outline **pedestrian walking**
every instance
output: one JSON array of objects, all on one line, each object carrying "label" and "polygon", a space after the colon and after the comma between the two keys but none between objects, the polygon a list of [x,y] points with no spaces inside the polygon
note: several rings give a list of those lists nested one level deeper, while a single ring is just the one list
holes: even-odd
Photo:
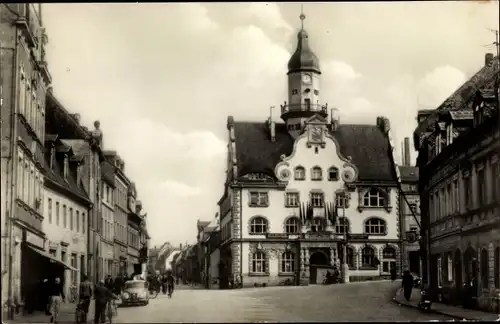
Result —
[{"label": "pedestrian walking", "polygon": [[79,302],[78,307],[80,307],[84,314],[84,316],[82,320],[83,323],[86,323],[88,313],[92,295],[93,295],[92,283],[89,281],[87,276],[83,274],[82,281],[80,284],[79,291]]},{"label": "pedestrian walking", "polygon": [[410,300],[413,286],[413,277],[409,271],[407,270],[405,270],[403,275],[402,282],[402,286],[405,299],[408,301]]},{"label": "pedestrian walking", "polygon": [[57,319],[59,314],[60,308],[61,303],[65,301],[65,296],[61,282],[60,278],[57,276],[48,288],[50,299],[50,312],[51,316],[50,319],[50,323],[57,323]]},{"label": "pedestrian walking", "polygon": [[104,281],[100,280],[94,291],[95,301],[95,306],[94,323],[97,324],[104,323],[106,319],[106,306],[109,301],[114,297],[112,293],[105,285]]}]

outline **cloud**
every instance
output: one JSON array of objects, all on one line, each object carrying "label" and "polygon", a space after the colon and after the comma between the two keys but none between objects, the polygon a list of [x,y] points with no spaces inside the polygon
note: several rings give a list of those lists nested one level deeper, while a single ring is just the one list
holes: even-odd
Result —
[{"label": "cloud", "polygon": [[201,192],[199,188],[189,186],[183,183],[171,180],[168,180],[160,184],[160,188],[159,188],[162,192],[163,193],[170,196],[179,197],[186,197],[199,195]]},{"label": "cloud", "polygon": [[436,107],[440,104],[456,90],[466,81],[466,77],[464,73],[458,69],[448,65],[437,67],[433,70],[425,75],[417,84],[417,89],[419,96],[419,100],[422,105]]}]

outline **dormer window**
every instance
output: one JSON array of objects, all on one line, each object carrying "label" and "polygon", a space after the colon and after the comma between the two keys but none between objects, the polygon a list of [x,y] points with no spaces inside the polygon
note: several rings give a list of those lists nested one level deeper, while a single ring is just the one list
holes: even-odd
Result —
[{"label": "dormer window", "polygon": [[435,138],[435,152],[436,156],[439,155],[442,149],[441,144],[441,134],[438,133]]},{"label": "dormer window", "polygon": [[447,145],[451,145],[453,141],[453,127],[452,123],[448,123],[446,127],[446,141]]},{"label": "dormer window", "polygon": [[68,155],[64,155],[64,161],[63,170],[64,178],[67,179],[69,171]]}]

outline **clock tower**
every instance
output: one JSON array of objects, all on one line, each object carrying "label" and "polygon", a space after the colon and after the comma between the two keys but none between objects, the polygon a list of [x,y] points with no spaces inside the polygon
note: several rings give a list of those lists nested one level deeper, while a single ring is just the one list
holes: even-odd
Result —
[{"label": "clock tower", "polygon": [[302,12],[300,16],[302,26],[297,36],[298,40],[296,49],[288,63],[288,102],[281,106],[281,118],[286,122],[289,133],[295,137],[299,135],[304,128],[304,121],[316,114],[326,118],[328,114],[326,105],[320,104],[320,82],[321,72],[318,58],[309,46],[308,39],[308,34],[304,28],[304,22],[305,16]]}]

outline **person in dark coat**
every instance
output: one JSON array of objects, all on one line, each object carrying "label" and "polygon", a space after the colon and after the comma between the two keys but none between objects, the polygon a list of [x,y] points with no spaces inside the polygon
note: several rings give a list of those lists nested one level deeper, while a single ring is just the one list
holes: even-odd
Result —
[{"label": "person in dark coat", "polygon": [[122,277],[122,275],[118,275],[115,279],[113,285],[113,292],[118,295],[120,295],[123,287],[124,285],[124,281]]},{"label": "person in dark coat", "polygon": [[104,323],[106,319],[106,306],[109,301],[115,297],[112,292],[112,291],[108,289],[105,284],[101,279],[97,285],[94,290],[95,302],[95,310],[94,323],[97,324]]},{"label": "person in dark coat", "polygon": [[412,275],[411,274],[408,270],[405,270],[403,275],[402,282],[402,286],[405,299],[408,301],[410,300],[412,291],[413,285],[414,280]]},{"label": "person in dark coat", "polygon": [[113,291],[114,286],[114,282],[111,275],[108,275],[105,280],[104,283],[106,287],[107,288],[111,291]]}]

